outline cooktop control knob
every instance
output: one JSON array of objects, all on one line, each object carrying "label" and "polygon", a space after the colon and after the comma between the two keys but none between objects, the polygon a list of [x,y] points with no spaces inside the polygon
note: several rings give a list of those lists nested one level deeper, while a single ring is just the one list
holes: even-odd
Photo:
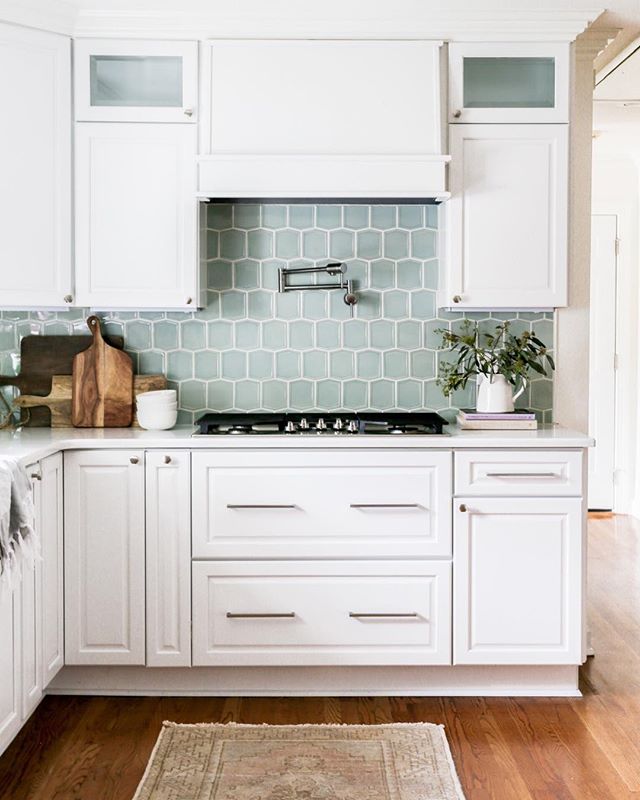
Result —
[{"label": "cooktop control knob", "polygon": [[295,433],[297,430],[295,423],[292,421],[288,421],[286,424],[285,428],[285,432],[290,433]]},{"label": "cooktop control knob", "polygon": [[358,431],[358,424],[357,420],[353,419],[349,420],[347,428],[350,433],[357,433]]},{"label": "cooktop control knob", "polygon": [[307,419],[303,417],[303,418],[300,419],[299,425],[299,429],[304,431],[309,430],[309,424]]},{"label": "cooktop control knob", "polygon": [[333,424],[333,428],[335,431],[339,431],[343,430],[344,426],[342,419],[338,417],[336,419]]},{"label": "cooktop control knob", "polygon": [[324,418],[321,417],[317,420],[316,425],[316,429],[320,431],[325,431],[327,428],[327,424],[324,419]]}]

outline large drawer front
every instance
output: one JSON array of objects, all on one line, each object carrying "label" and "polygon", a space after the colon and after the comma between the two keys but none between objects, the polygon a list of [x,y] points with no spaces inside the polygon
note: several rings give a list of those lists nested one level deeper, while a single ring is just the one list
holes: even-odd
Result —
[{"label": "large drawer front", "polygon": [[460,451],[455,453],[455,494],[479,496],[580,496],[582,492],[582,453],[578,451]]},{"label": "large drawer front", "polygon": [[193,453],[193,558],[301,558],[438,557],[451,555],[451,453],[341,453],[222,453]]},{"label": "large drawer front", "polygon": [[231,562],[194,562],[193,567],[193,665],[338,665],[451,664],[451,562],[296,562]]}]

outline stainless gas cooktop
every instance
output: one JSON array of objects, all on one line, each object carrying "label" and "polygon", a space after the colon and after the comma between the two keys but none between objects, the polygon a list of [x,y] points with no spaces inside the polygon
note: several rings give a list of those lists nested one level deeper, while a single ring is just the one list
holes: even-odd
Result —
[{"label": "stainless gas cooktop", "polygon": [[194,435],[276,435],[280,434],[303,435],[442,435],[446,420],[434,412],[344,412],[330,413],[316,412],[304,413],[285,412],[248,414],[238,413],[206,413],[197,422],[198,429]]}]

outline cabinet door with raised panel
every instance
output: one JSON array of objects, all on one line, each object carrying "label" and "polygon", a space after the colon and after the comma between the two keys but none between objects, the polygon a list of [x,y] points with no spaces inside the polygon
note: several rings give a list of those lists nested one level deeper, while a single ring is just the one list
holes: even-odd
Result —
[{"label": "cabinet door with raised panel", "polygon": [[584,548],[583,543],[583,507],[581,498],[493,498],[463,497],[456,500],[454,517],[454,664],[580,664],[582,659],[582,592]]},{"label": "cabinet door with raised panel", "polygon": [[196,129],[191,125],[81,123],[76,126],[76,279],[78,304],[101,308],[179,308],[192,310],[199,305],[200,267],[198,256],[198,204],[196,198]]},{"label": "cabinet door with raised panel", "polygon": [[0,24],[0,106],[2,113],[0,132],[0,258],[1,269],[0,307],[62,307],[73,301],[71,242],[71,55],[69,38],[24,27]]},{"label": "cabinet door with raised panel", "polygon": [[20,592],[17,588],[14,592],[0,592],[0,751],[1,755],[20,729],[22,713],[21,705],[21,677]]},{"label": "cabinet door with raised panel", "polygon": [[145,664],[145,539],[144,516],[144,452],[135,450],[69,452],[65,454],[65,664],[141,665]]},{"label": "cabinet door with raised panel", "polygon": [[[43,695],[42,648],[42,561],[36,559],[31,564],[26,558],[21,560],[21,576],[19,588],[20,596],[22,719],[26,719],[38,705]],[[26,468],[31,477],[34,509],[34,525],[39,536],[42,532],[42,521],[43,517],[40,464],[33,464]]]},{"label": "cabinet door with raised panel", "polygon": [[450,130],[451,163],[450,168],[451,198],[447,205],[449,235],[448,296],[441,298],[441,305],[463,308],[548,308],[567,305],[567,252],[568,126],[561,125],[451,125]]},{"label": "cabinet door with raised panel", "polygon": [[62,453],[57,453],[40,461],[40,512],[39,517],[42,558],[42,654],[43,688],[47,686],[64,664],[63,543],[63,468]]},{"label": "cabinet door with raised panel", "polygon": [[190,451],[146,451],[146,530],[147,666],[191,666],[191,506]]}]

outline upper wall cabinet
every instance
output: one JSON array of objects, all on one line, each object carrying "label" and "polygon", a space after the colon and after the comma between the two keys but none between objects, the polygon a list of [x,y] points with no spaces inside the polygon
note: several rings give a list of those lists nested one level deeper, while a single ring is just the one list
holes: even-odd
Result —
[{"label": "upper wall cabinet", "polygon": [[449,45],[449,121],[453,123],[502,123],[517,122],[540,123],[565,123],[569,121],[569,45],[541,43],[459,43]]},{"label": "upper wall cabinet", "polygon": [[444,193],[445,158],[442,154],[442,114],[439,42],[366,40],[226,40],[210,42],[203,47],[201,144],[200,192],[212,197],[425,197]]},{"label": "upper wall cabinet", "polygon": [[196,131],[194,126],[130,123],[78,123],[76,127],[76,262],[77,304],[101,308],[172,308],[192,310],[200,304],[200,293],[204,285],[198,257],[198,214],[195,179],[196,163]]},{"label": "upper wall cabinet", "polygon": [[450,140],[452,159],[450,175],[451,199],[446,205],[448,235],[447,286],[440,305],[458,309],[473,308],[514,309],[549,308],[567,305],[568,125],[450,125]]},{"label": "upper wall cabinet", "polygon": [[71,69],[70,40],[65,37],[20,27],[0,24],[0,105],[2,112],[0,129],[0,307],[61,307],[73,302],[71,251],[71,115],[70,92]]},{"label": "upper wall cabinet", "polygon": [[197,42],[143,41],[125,41],[90,39],[77,39],[74,46],[75,92],[75,111],[77,121],[172,122],[192,123],[196,121],[197,79]]}]

